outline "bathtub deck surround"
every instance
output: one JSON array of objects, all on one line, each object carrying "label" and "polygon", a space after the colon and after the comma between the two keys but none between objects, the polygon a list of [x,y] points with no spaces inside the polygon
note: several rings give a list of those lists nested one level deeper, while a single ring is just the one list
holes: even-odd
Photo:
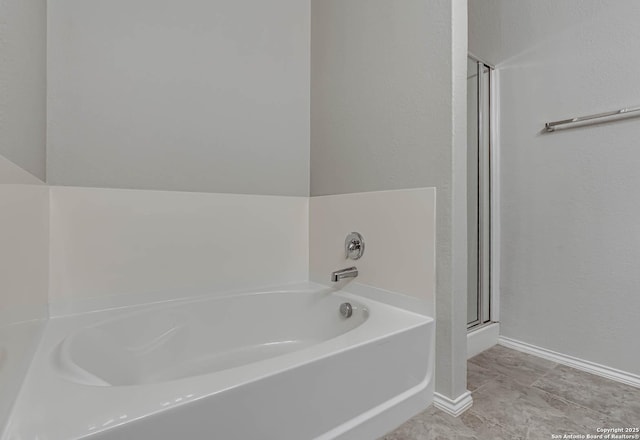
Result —
[{"label": "bathtub deck surround", "polygon": [[308,197],[200,193],[184,192],[62,187],[51,187],[51,260],[50,301],[53,316],[128,305],[197,294],[234,291],[308,280]]},{"label": "bathtub deck surround", "polygon": [[[311,197],[309,209],[309,274],[312,281],[325,284],[329,283],[329,274],[341,268],[352,265],[357,267],[358,272],[357,283],[376,287],[411,297],[423,302],[430,316],[434,316],[435,302],[435,187],[401,190],[368,192],[338,195]],[[345,257],[345,235],[354,231],[360,233],[366,243],[366,249],[361,258],[355,262]]]},{"label": "bathtub deck surround", "polygon": [[[218,298],[209,297],[91,313],[51,320],[17,403],[15,414],[3,438],[46,438],[50,440],[134,438],[138,439],[211,438],[238,439],[371,439],[383,434],[429,404],[433,394],[433,320],[429,317],[348,292],[310,283],[306,285]],[[348,301],[354,312],[348,319],[339,313],[340,306]]]}]

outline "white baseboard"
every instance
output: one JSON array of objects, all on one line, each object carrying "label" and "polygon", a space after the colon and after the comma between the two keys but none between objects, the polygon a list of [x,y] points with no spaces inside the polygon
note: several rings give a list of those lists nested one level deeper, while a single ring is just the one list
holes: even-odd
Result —
[{"label": "white baseboard", "polygon": [[503,336],[499,336],[499,343],[500,345],[533,355],[567,366],[631,386],[640,388],[640,376],[635,374],[623,371],[613,368],[567,355],[550,350]]},{"label": "white baseboard", "polygon": [[500,324],[496,322],[483,326],[478,329],[470,331],[467,335],[467,359],[469,359],[497,344],[498,344]]},{"label": "white baseboard", "polygon": [[454,400],[448,398],[439,393],[434,393],[434,399],[433,403],[435,407],[455,417],[459,416],[472,406],[473,402],[471,392],[467,391]]}]

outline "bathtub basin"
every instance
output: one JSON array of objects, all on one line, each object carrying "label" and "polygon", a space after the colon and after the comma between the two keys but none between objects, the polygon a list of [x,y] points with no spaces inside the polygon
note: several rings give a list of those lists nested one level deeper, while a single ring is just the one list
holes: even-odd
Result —
[{"label": "bathtub basin", "polygon": [[[359,295],[309,283],[301,285],[222,297],[205,297],[60,318],[50,320],[3,440],[56,440],[89,439],[100,440],[149,439],[291,440],[344,438],[371,439],[381,435],[415,413],[427,407],[432,401],[433,321],[429,317]],[[353,305],[353,316],[345,319],[338,311],[344,301]]]},{"label": "bathtub basin", "polygon": [[365,322],[369,310],[359,301],[351,301],[355,313],[346,320],[337,312],[341,303],[339,296],[317,294],[313,290],[292,295],[290,291],[256,295],[247,294],[213,301],[179,304],[172,307],[136,312],[77,330],[63,340],[54,353],[53,364],[63,377],[78,383],[99,386],[118,386],[152,384],[222,371],[304,349],[344,334]]}]

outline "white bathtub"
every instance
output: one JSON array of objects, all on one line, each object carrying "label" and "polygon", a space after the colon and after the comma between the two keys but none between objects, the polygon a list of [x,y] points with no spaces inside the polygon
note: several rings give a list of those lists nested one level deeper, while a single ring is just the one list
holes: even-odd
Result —
[{"label": "white bathtub", "polygon": [[[341,438],[374,439],[431,403],[433,391],[432,379],[433,321],[429,317],[354,294],[312,284],[292,288],[241,294],[219,298],[200,298],[52,319],[48,325],[3,439],[24,440],[116,439],[121,440],[206,439],[235,440],[292,440]],[[353,307],[353,315],[346,319],[339,314],[339,305],[348,301]]]}]

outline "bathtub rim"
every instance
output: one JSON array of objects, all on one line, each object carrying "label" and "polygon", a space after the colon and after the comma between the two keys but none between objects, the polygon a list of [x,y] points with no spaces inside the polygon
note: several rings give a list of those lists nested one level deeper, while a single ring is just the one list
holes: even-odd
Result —
[{"label": "bathtub rim", "polygon": [[239,288],[218,288],[204,289],[184,288],[176,295],[176,289],[171,289],[138,293],[121,293],[108,296],[98,296],[79,299],[58,300],[49,304],[49,320],[62,319],[80,315],[127,309],[133,310],[159,304],[172,304],[180,302],[204,301],[217,298],[225,298],[240,295],[250,295],[266,293],[300,291],[315,291],[319,289],[325,289],[329,292],[341,291],[350,293],[428,317],[435,317],[435,311],[431,300],[423,299],[361,283],[354,279],[349,279],[334,283],[324,283],[316,281],[295,281],[271,285],[252,286]]}]

